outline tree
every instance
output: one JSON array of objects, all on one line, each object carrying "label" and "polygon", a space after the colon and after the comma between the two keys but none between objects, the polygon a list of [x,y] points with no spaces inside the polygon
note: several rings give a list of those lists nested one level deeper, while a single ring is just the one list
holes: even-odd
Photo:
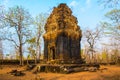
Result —
[{"label": "tree", "polygon": [[109,19],[105,22],[103,22],[104,24],[103,23],[104,27],[105,35],[107,35],[111,40],[112,41],[108,44],[111,45],[108,47],[111,47],[111,51],[112,49],[114,54],[112,54],[116,56],[115,60],[116,59],[117,62],[118,53],[120,52],[119,47],[120,49],[120,44],[119,46],[120,42],[120,0],[101,0],[104,1],[103,4],[108,7],[111,5],[113,7],[110,7],[110,11],[108,11],[105,15],[106,19]]},{"label": "tree", "polygon": [[110,21],[107,21],[103,23],[104,27],[104,31],[105,35],[106,35],[110,38],[111,42],[109,43],[109,47],[110,45],[112,49],[118,49],[119,51],[120,45],[119,47],[120,41],[120,10],[116,9],[114,9],[106,13],[105,17]]},{"label": "tree", "polygon": [[101,56],[102,56],[102,59],[103,63],[109,63],[109,59],[108,50],[109,49],[103,48]]},{"label": "tree", "polygon": [[0,41],[0,60],[3,60],[3,52],[2,41]]},{"label": "tree", "polygon": [[98,0],[98,2],[100,2],[104,7],[108,8],[112,8],[119,7],[120,5],[120,0]]},{"label": "tree", "polygon": [[109,20],[105,22],[104,22],[103,26],[104,24],[104,27],[108,30],[106,30],[108,35],[109,33],[113,39],[114,37],[115,39],[120,41],[120,0],[101,0],[102,4],[108,7],[109,7],[110,4],[112,6],[110,11],[108,11],[105,15],[105,17]]},{"label": "tree", "polygon": [[[46,22],[47,16],[48,15],[44,13],[40,13],[39,15],[35,17],[33,22],[35,29],[34,27],[34,32],[35,32],[29,40],[27,40],[27,41],[29,45],[28,50],[30,54],[34,59],[35,61],[35,65],[37,62],[37,58],[39,60],[40,58],[41,53],[40,55],[41,51],[41,46],[40,45],[42,41],[41,39],[44,32],[44,26]],[[37,57],[37,56],[38,56],[39,57]]]},{"label": "tree", "polygon": [[111,36],[112,37],[119,41],[120,41],[120,10],[118,9],[114,9],[110,11],[111,12],[106,13],[105,17],[109,20],[111,21],[109,22],[105,22],[110,26],[106,26],[106,29],[110,30],[109,31],[109,33]]},{"label": "tree", "polygon": [[36,28],[36,35],[35,33],[36,37],[35,36],[36,41],[35,39],[36,48],[35,53],[36,51],[36,55],[38,55],[38,59],[40,59],[41,47],[40,45],[42,40],[41,41],[41,37],[44,31],[44,26],[46,22],[47,16],[48,15],[44,13],[40,13],[39,15],[35,17],[34,22],[34,24]]},{"label": "tree", "polygon": [[32,59],[33,57],[35,61],[35,65],[37,62],[37,57],[36,59],[37,56],[35,51],[36,49],[36,45],[35,41],[36,43],[36,38],[34,38],[36,37],[32,38],[28,40],[27,41],[29,45],[28,50],[30,54],[28,55],[31,55]]},{"label": "tree", "polygon": [[19,6],[14,6],[16,7],[9,8],[8,12],[7,10],[6,13],[3,20],[4,20],[5,25],[3,31],[2,39],[3,39],[13,42],[16,47],[18,47],[19,51],[20,63],[20,65],[23,65],[23,46],[26,42],[26,41],[28,38],[30,34],[30,32],[28,26],[31,25],[32,21],[32,19],[28,11],[26,11],[23,7]]},{"label": "tree", "polygon": [[95,45],[97,41],[100,37],[102,30],[97,28],[96,27],[95,31],[89,29],[85,30],[83,37],[84,36],[85,37],[87,44],[88,42],[89,47],[87,51],[87,53],[91,53],[92,57],[92,60],[94,58],[93,53],[95,52],[94,47],[95,49]]},{"label": "tree", "polygon": [[0,19],[1,21],[4,15],[3,13],[4,11],[4,6],[2,5],[0,5]]},{"label": "tree", "polygon": [[[1,28],[2,30],[3,23],[4,11],[4,6],[2,5],[0,5],[0,30]],[[2,60],[1,64],[2,64],[4,55],[3,52],[2,41],[0,36],[0,59]],[[0,31],[1,33],[1,30]],[[1,35],[1,34],[0,33],[0,35]]]},{"label": "tree", "polygon": [[[0,30],[2,28],[3,24],[4,24],[3,19],[5,15],[4,16],[5,12],[4,14],[5,10],[4,12],[4,6],[2,5],[0,5]],[[0,39],[1,41],[1,36]]]}]

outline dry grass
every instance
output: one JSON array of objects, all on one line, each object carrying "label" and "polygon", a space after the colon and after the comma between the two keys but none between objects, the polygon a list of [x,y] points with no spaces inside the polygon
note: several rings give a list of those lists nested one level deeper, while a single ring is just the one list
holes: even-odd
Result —
[{"label": "dry grass", "polygon": [[67,74],[51,73],[43,73],[33,74],[32,71],[27,71],[23,72],[27,75],[19,77],[17,76],[13,76],[7,73],[9,72],[13,69],[24,70],[25,67],[9,66],[4,66],[3,70],[1,67],[0,72],[0,80],[120,80],[120,66],[101,66],[100,70],[99,70],[96,72],[82,72]]}]

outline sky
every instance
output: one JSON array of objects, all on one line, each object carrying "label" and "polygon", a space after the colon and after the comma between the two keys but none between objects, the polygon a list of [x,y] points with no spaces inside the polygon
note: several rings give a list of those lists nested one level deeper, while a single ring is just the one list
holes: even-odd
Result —
[{"label": "sky", "polygon": [[[52,12],[53,7],[57,7],[57,5],[59,5],[61,3],[65,3],[70,7],[72,11],[74,16],[77,17],[78,21],[78,24],[82,30],[86,28],[94,29],[99,23],[99,22],[104,20],[105,19],[104,16],[104,14],[108,11],[102,7],[98,1],[100,0],[0,0],[0,5],[4,5],[4,7],[6,10],[10,8],[11,7],[17,6],[15,5],[21,6],[28,10],[33,17],[34,17],[40,13],[46,13],[50,14],[51,10]],[[10,48],[9,48],[8,51],[12,49]]]},{"label": "sky", "polygon": [[106,10],[102,8],[99,2],[97,1],[99,0],[0,0],[0,4],[6,5],[5,6],[5,8],[8,9],[9,7],[13,7],[17,5],[22,6],[30,12],[30,13],[33,17],[39,14],[40,13],[49,13],[49,15],[52,10],[54,6],[55,7],[59,4],[61,3],[65,3],[72,9],[73,15],[77,17],[78,21],[78,25],[83,29],[87,27],[92,28],[96,27],[96,23],[97,24],[102,20],[104,19],[104,15],[106,12]]}]

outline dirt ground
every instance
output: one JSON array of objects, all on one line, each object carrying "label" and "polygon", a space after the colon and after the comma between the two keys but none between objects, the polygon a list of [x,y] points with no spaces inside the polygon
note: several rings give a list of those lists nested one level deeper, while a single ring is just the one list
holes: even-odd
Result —
[{"label": "dirt ground", "polygon": [[89,71],[85,72],[80,72],[67,74],[53,73],[41,73],[33,74],[32,71],[24,71],[25,75],[23,76],[14,76],[8,73],[12,70],[15,69],[19,70],[23,70],[26,68],[24,67],[20,67],[16,65],[8,66],[9,65],[0,67],[0,80],[120,80],[120,66],[114,66],[116,65],[112,66],[114,65],[110,66],[111,65],[107,66],[101,66],[100,70],[99,70],[96,72],[87,72]]}]

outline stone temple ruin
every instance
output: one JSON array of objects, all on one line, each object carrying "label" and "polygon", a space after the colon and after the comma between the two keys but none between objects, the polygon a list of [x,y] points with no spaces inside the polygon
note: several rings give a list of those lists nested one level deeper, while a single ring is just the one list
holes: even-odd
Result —
[{"label": "stone temple ruin", "polygon": [[[72,72],[85,71],[89,69],[87,67],[93,66],[97,66],[98,69],[99,67],[99,65],[95,65],[85,64],[86,63],[82,60],[80,50],[81,50],[80,45],[81,38],[82,36],[80,27],[76,24],[78,23],[77,18],[72,15],[72,11],[70,9],[66,4],[63,3],[54,8],[52,12],[49,17],[48,16],[47,23],[45,25],[45,31],[46,31],[44,35],[43,34],[44,42],[44,63],[46,64],[42,64],[38,67],[38,71],[43,72],[53,72],[68,73]],[[96,68],[95,69],[96,71]]]},{"label": "stone temple ruin", "polygon": [[72,15],[72,11],[70,9],[67,5],[62,3],[63,4],[58,5],[58,7],[54,7],[53,11],[52,12],[47,20],[47,22],[45,26],[45,30],[46,32],[43,37],[44,37],[44,59],[50,62],[51,61],[56,61],[60,62],[62,61],[63,63],[69,61],[69,62],[73,62],[78,60],[79,61],[81,60],[80,49],[80,43],[82,35],[81,32],[80,27],[76,24],[78,23],[77,18]]}]

